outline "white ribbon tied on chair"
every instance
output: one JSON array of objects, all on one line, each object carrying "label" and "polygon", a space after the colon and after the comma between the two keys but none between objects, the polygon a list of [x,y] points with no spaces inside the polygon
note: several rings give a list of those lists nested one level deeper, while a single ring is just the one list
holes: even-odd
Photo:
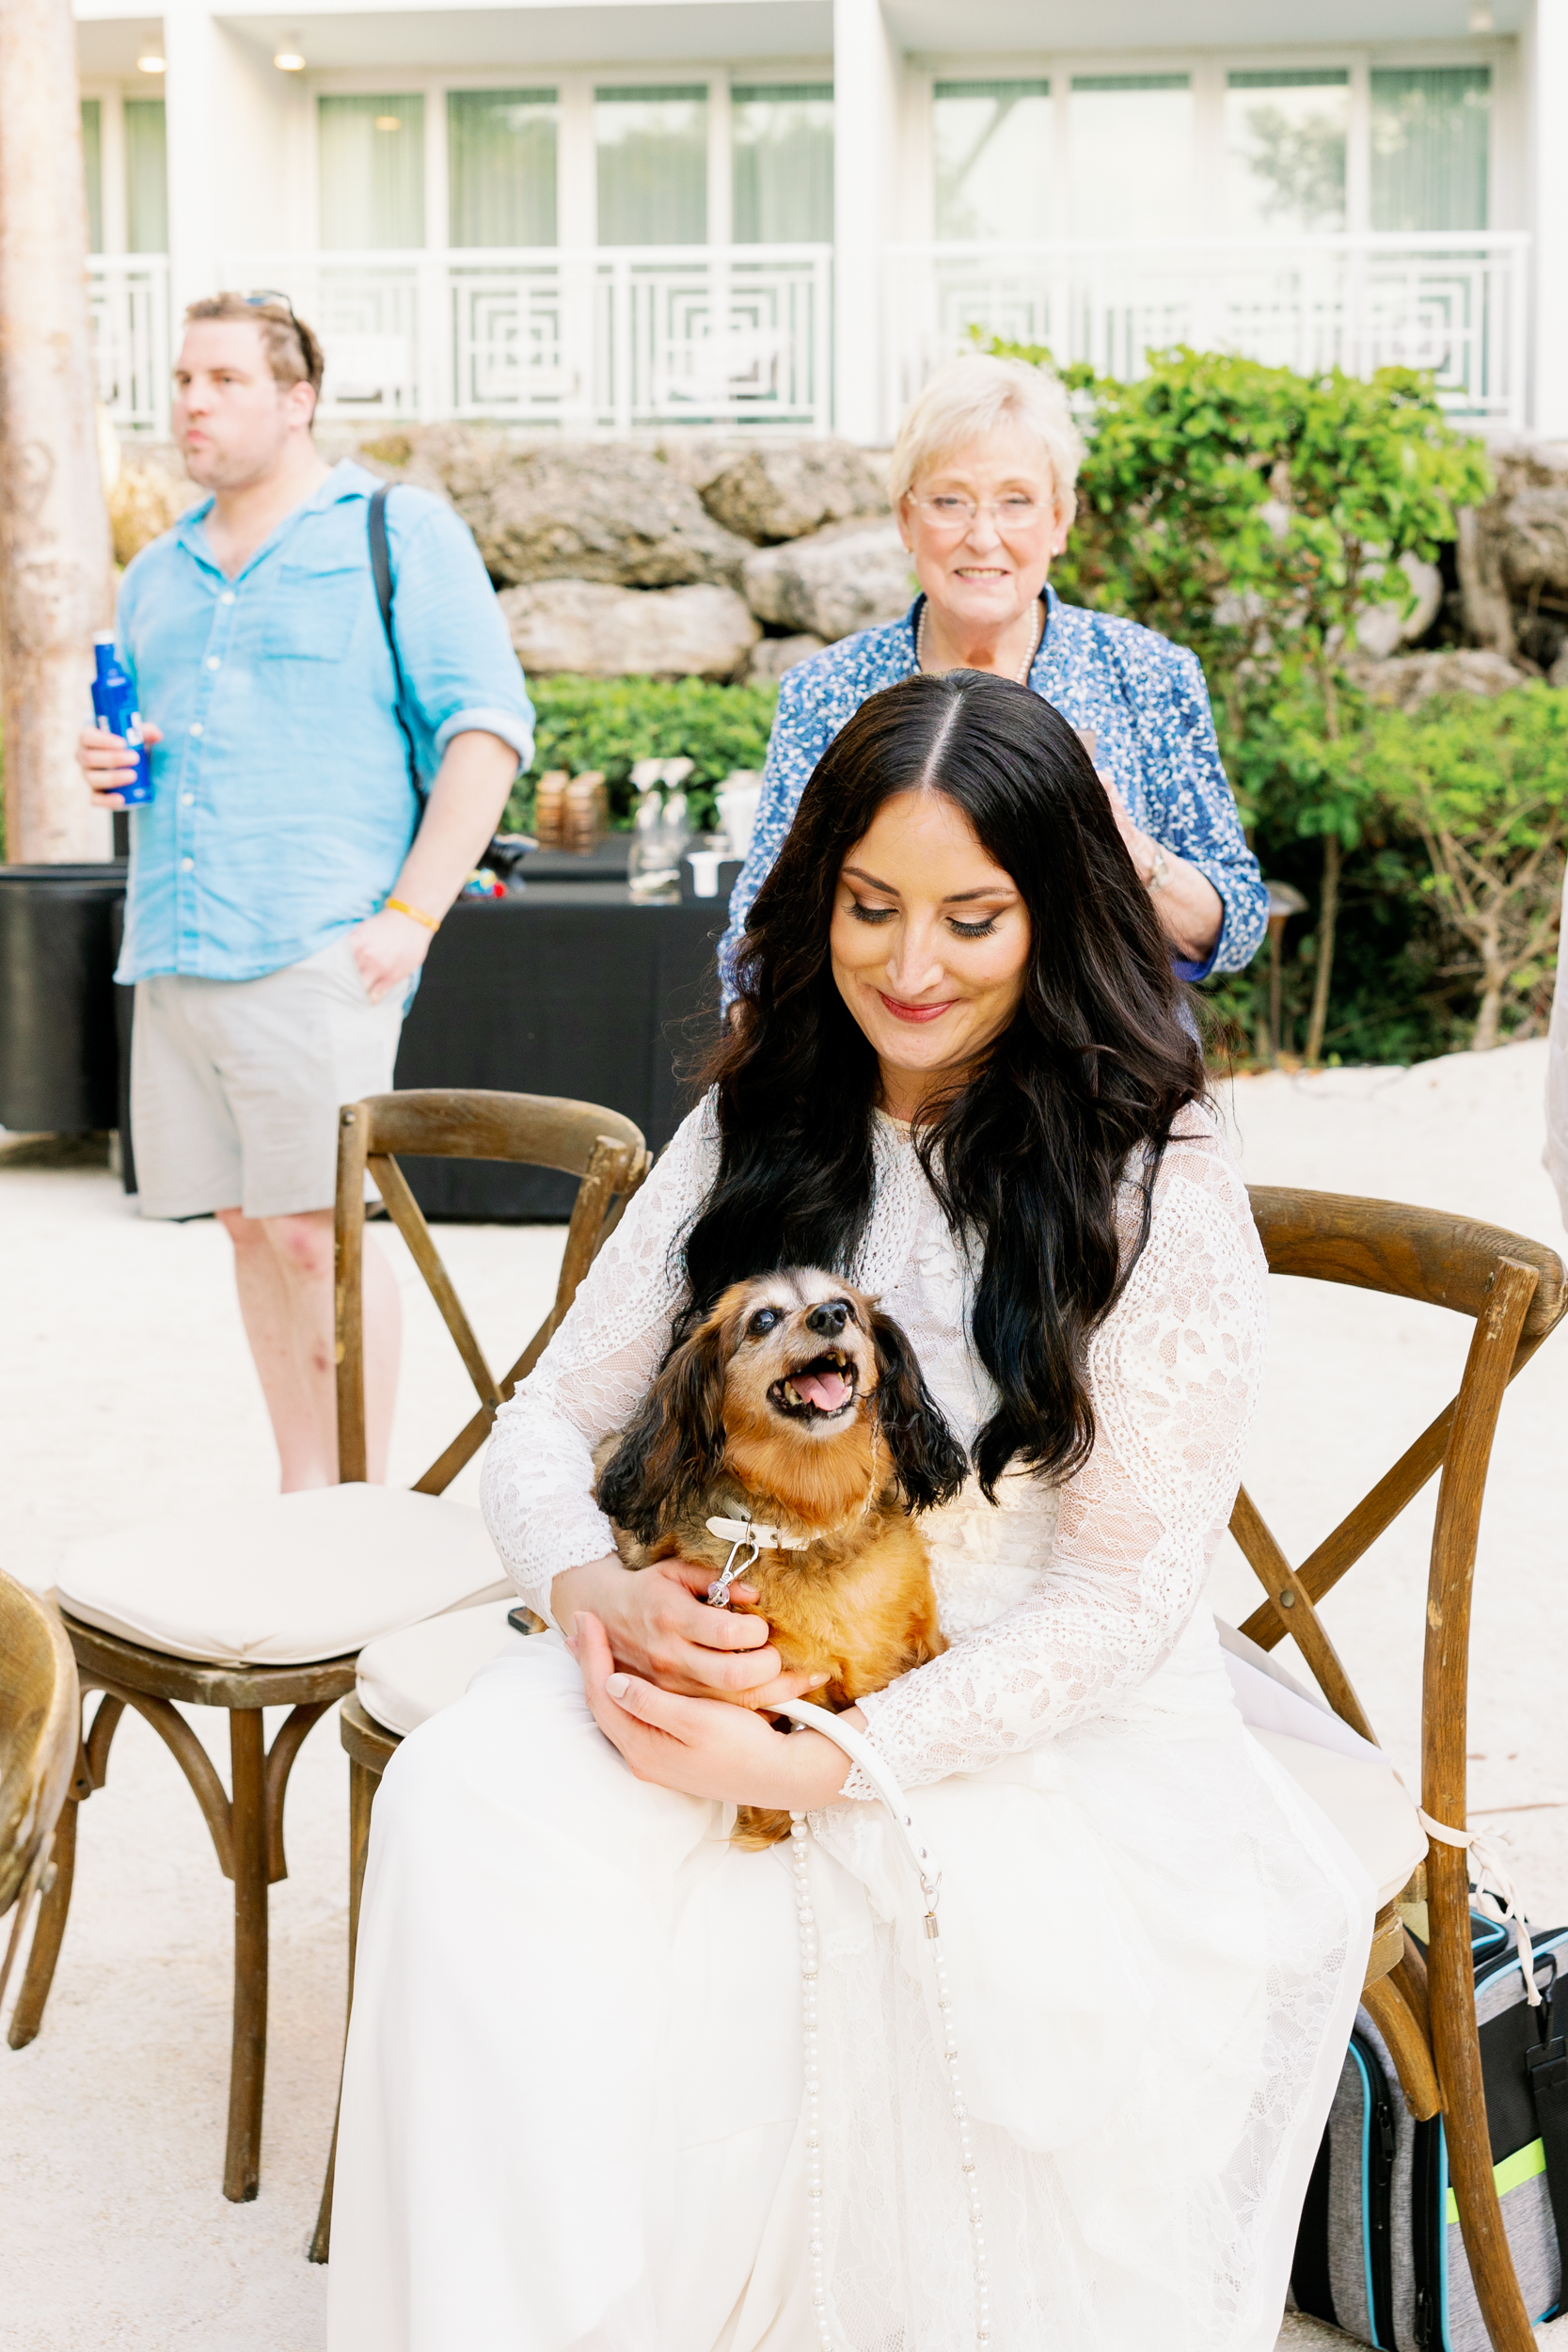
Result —
[{"label": "white ribbon tied on chair", "polygon": [[1506,1931],[1512,1922],[1514,1929],[1518,1959],[1529,2007],[1541,2007],[1543,1998],[1535,1982],[1529,1928],[1510,1874],[1481,1831],[1456,1831],[1418,1808],[1419,1820],[1429,1837],[1468,1853],[1474,1883],[1473,1902],[1482,1915]]}]

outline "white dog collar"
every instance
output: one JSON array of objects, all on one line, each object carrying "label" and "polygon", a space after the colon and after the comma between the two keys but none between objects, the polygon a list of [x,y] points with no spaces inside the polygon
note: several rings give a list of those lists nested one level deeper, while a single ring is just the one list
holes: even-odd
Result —
[{"label": "white dog collar", "polygon": [[[791,1535],[772,1526],[745,1519],[734,1519],[714,1516],[705,1520],[708,1531],[732,1545],[730,1556],[720,1578],[708,1587],[705,1598],[708,1604],[721,1609],[729,1606],[729,1585],[753,1565],[764,1549],[802,1549],[809,1548],[810,1537]],[[737,1558],[744,1547],[748,1555],[742,1560]]]},{"label": "white dog collar", "polygon": [[759,1550],[765,1549],[802,1549],[808,1548],[811,1538],[790,1534],[778,1528],[748,1519],[734,1519],[713,1517],[706,1520],[708,1530],[724,1540],[734,1543],[749,1542]]}]

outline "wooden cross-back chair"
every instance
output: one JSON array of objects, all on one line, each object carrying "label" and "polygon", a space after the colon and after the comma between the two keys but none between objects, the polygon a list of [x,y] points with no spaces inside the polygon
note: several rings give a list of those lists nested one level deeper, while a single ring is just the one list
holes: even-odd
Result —
[{"label": "wooden cross-back chair", "polygon": [[55,1824],[70,1794],[78,1744],[79,1693],[71,1643],[55,1612],[31,1592],[0,1571],[0,1919],[15,1911],[0,1963],[0,2003],[4,1998],[34,1895],[46,1881]]},{"label": "wooden cross-back chair", "polygon": [[[259,2190],[268,1984],[267,1887],[287,1875],[282,1826],[287,1782],[302,1743],[324,1711],[354,1689],[356,1656],[376,1634],[481,1602],[508,1588],[477,1511],[438,1498],[483,1441],[498,1407],[538,1358],[594,1256],[650,1164],[641,1130],[618,1113],[587,1103],[505,1093],[435,1089],[372,1097],[341,1109],[336,1210],[340,1483],[331,1488],[169,1520],[76,1547],[62,1566],[56,1594],[84,1692],[103,1692],[89,1728],[84,1722],[75,1781],[54,1837],[55,1881],[44,1900],[8,2036],[18,2049],[38,2034],[66,1925],[74,1867],[77,1804],[104,1784],[115,1729],[129,1706],[164,1739],[197,1796],[235,1904],[234,1997],[224,2195],[241,2201]],[[397,1154],[500,1160],[558,1169],[578,1180],[555,1299],[540,1328],[505,1375],[492,1374],[401,1169]],[[478,1408],[411,1490],[367,1486],[363,1380],[362,1253],[367,1168],[434,1298],[478,1392]],[[229,1710],[231,1769],[229,1793],[181,1706],[215,1706]],[[267,1751],[262,1709],[289,1710]]]},{"label": "wooden cross-back chair", "polygon": [[[1466,1832],[1465,1750],[1470,1606],[1482,1502],[1496,1426],[1506,1388],[1568,1311],[1562,1264],[1551,1250],[1520,1235],[1452,1216],[1384,1201],[1273,1187],[1251,1187],[1251,1202],[1271,1271],[1441,1305],[1475,1323],[1457,1394],[1299,1567],[1291,1565],[1243,1486],[1230,1529],[1269,1597],[1240,1629],[1266,1651],[1290,1634],[1335,1713],[1369,1740],[1376,1736],[1315,1607],[1435,1474],[1440,1478],[1426,1597],[1420,1807],[1430,1820]],[[1475,2011],[1466,1851],[1434,1839],[1405,1901],[1425,1899],[1431,1933],[1424,1959],[1393,1900],[1379,1913],[1363,1998],[1393,2057],[1406,2100],[1418,2121],[1441,2112],[1464,2241],[1481,2312],[1496,2352],[1531,2352],[1534,2339],[1510,2258],[1492,2166]]]},{"label": "wooden cross-back chair", "polygon": [[[1458,1394],[1298,1570],[1291,1566],[1243,1487],[1230,1526],[1270,1597],[1241,1630],[1266,1651],[1291,1633],[1331,1708],[1366,1740],[1375,1736],[1314,1607],[1437,1471],[1442,1478],[1432,1557],[1423,1718],[1423,1808],[1432,1819],[1463,1829],[1469,1599],[1490,1449],[1505,1389],[1568,1309],[1562,1264],[1550,1250],[1519,1235],[1448,1215],[1380,1200],[1254,1186],[1250,1202],[1271,1270],[1443,1305],[1476,1322]],[[1394,2057],[1403,2090],[1418,2119],[1444,2112],[1453,2184],[1479,2298],[1498,2352],[1528,2352],[1533,2342],[1508,2255],[1491,2166],[1476,2032],[1465,1855],[1434,1843],[1424,1887],[1432,1925],[1431,1971],[1402,1924],[1400,1881],[1379,1913],[1362,1994]],[[372,1800],[401,1734],[371,1712],[364,1679],[341,1710],[341,1737],[350,1758],[350,1988]],[[310,2258],[328,2259],[333,2168],[329,2166]],[[425,1689],[422,1707],[459,1697],[483,1643],[441,1692]],[[1404,1872],[1422,1835],[1411,1816],[1397,1867]],[[409,1637],[395,1635],[366,1657],[401,1652],[407,1671]]]}]

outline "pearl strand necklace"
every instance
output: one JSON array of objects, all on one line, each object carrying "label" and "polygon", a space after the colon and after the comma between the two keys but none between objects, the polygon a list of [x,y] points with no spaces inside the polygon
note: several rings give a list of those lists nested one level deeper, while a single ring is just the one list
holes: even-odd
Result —
[{"label": "pearl strand necklace", "polygon": [[[1033,636],[1023,660],[1014,674],[1014,682],[1025,685],[1038,652],[1044,632],[1046,616],[1042,612],[1039,627]],[[928,604],[927,598],[922,604],[916,627],[915,659],[917,672],[925,672],[926,628]]]},{"label": "pearl strand necklace", "polygon": [[[919,1838],[893,1776],[863,1737],[809,1702],[796,1702],[784,1710],[801,1726],[819,1727],[863,1768],[876,1785],[915,1862],[926,1904],[924,1930],[931,1949],[942,2038],[942,2056],[946,2066],[968,2212],[974,2286],[976,2352],[987,2352],[990,2343],[990,2274],[981,2196],[968,2109],[962,2093],[949,1982],[937,1917],[941,1874]],[[835,2352],[829,2312],[824,2236],[818,2000],[820,1958],[809,1871],[809,1829],[804,1816],[792,1811],[790,1833],[802,1982],[803,2102],[808,2203],[808,2271],[813,2315],[821,2352]]]}]

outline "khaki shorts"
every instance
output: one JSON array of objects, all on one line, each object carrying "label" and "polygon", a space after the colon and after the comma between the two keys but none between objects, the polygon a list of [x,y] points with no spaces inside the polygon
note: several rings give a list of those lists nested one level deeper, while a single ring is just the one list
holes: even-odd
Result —
[{"label": "khaki shorts", "polygon": [[389,1090],[408,988],[395,986],[378,1005],[370,1003],[346,931],[297,964],[251,980],[232,982],[162,975],[136,982],[132,1059],[132,1131],[141,1214],[181,1219],[237,1206],[249,1217],[267,1217],[331,1208],[334,1204],[340,1106],[367,1095]]}]

